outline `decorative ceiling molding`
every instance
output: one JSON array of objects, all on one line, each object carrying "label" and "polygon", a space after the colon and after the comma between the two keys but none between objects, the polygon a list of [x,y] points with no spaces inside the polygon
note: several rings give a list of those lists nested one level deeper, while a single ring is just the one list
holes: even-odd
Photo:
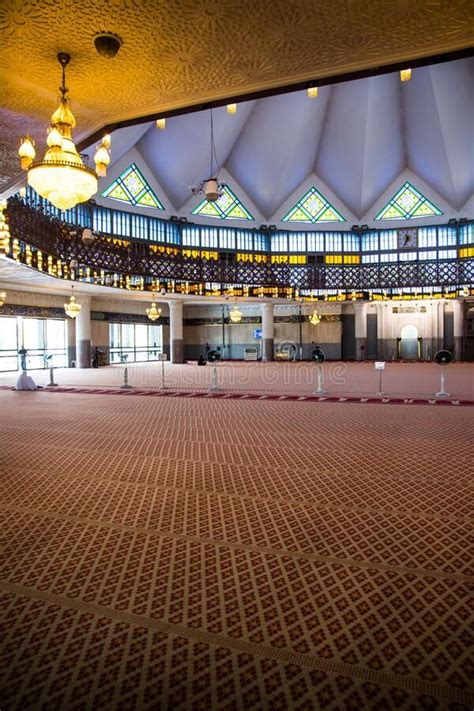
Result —
[{"label": "decorative ceiling molding", "polygon": [[[80,142],[101,126],[212,101],[219,101],[307,81],[363,71],[465,49],[473,45],[474,6],[470,0],[417,0],[375,0],[360,2],[311,0],[260,2],[229,0],[209,4],[208,0],[181,0],[177,3],[151,0],[73,0],[39,3],[35,0],[4,0],[0,5],[0,41],[2,48],[0,63],[0,155],[2,159],[0,190],[4,190],[15,180],[18,125],[14,115],[21,117],[21,131],[30,130],[38,141],[39,153],[44,149],[40,141],[53,110],[59,78],[55,55],[62,49],[73,56],[68,75],[74,111],[81,131],[76,134]],[[94,51],[93,36],[105,28],[120,35],[125,43],[114,60],[105,60]]]}]

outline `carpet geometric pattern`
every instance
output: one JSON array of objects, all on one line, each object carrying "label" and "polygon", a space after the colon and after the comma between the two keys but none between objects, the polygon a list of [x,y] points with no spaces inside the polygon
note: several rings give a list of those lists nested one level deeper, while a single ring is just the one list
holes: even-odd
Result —
[{"label": "carpet geometric pattern", "polygon": [[[463,400],[448,398],[444,399],[434,398],[410,398],[384,397],[380,396],[374,397],[355,397],[347,396],[343,397],[320,395],[280,395],[245,393],[234,393],[219,389],[215,391],[178,391],[164,389],[160,390],[138,389],[133,387],[129,389],[100,388],[82,387],[56,387],[49,392],[77,394],[112,395],[167,397],[186,397],[190,398],[197,397],[226,399],[286,401],[331,402],[371,404],[402,404],[411,405],[415,404],[438,405],[470,406],[474,408],[474,400]],[[0,389],[15,390],[10,386],[4,386],[0,385]]]},{"label": "carpet geometric pattern", "polygon": [[389,709],[470,709],[474,704],[470,597],[474,581],[472,538],[472,417],[470,408],[385,407],[381,404],[366,408],[349,403],[228,399],[132,397],[1,391],[0,514],[3,542],[1,561],[0,704],[2,711],[93,709]]},{"label": "carpet geometric pattern", "polygon": [[[251,362],[225,361],[213,366],[200,367],[193,363],[175,364],[153,361],[127,364],[128,382],[136,390],[162,393],[163,375],[166,392],[203,393],[214,396],[224,396],[312,397],[317,387],[317,366],[307,361],[283,362]],[[474,364],[454,362],[446,370],[446,389],[452,396],[437,401],[435,394],[440,390],[441,367],[434,363],[409,363],[387,362],[383,375],[382,389],[390,403],[408,401],[419,402],[432,401],[439,404],[453,401],[474,402]],[[324,384],[328,399],[345,398],[370,401],[381,399],[374,394],[380,391],[379,371],[375,371],[373,362],[328,361],[323,366]],[[54,377],[60,388],[66,387],[120,390],[124,380],[124,368],[121,364],[94,369],[64,368],[54,369]],[[37,385],[47,386],[50,372],[38,370],[31,373]],[[15,385],[18,377],[16,373],[0,373],[0,385]],[[213,382],[214,368],[220,392],[210,392]]]}]

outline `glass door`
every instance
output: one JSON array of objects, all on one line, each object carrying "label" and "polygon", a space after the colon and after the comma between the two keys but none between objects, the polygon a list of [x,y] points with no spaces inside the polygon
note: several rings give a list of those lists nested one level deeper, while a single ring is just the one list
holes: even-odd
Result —
[{"label": "glass door", "polygon": [[18,349],[17,330],[17,317],[0,317],[0,372],[17,371],[18,367],[18,357],[17,353]]}]

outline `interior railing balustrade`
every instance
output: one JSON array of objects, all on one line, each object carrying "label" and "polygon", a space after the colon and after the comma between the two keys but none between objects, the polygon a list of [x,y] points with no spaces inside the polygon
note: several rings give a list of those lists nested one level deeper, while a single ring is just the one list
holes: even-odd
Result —
[{"label": "interior railing balustrade", "polygon": [[[464,246],[474,240],[474,223],[437,226],[436,230],[448,231],[456,258],[420,260],[414,252],[412,261],[402,261],[400,255],[395,262],[326,264],[324,253],[306,255],[304,263],[276,263],[272,261],[271,246],[272,233],[259,230],[242,230],[252,236],[248,252],[255,260],[242,261],[241,249],[221,249],[219,243],[219,234],[222,229],[224,244],[235,244],[241,230],[237,227],[231,240],[229,233],[233,228],[207,228],[215,231],[218,247],[211,239],[194,250],[181,243],[186,240],[185,231],[195,227],[202,232],[206,228],[137,215],[132,217],[159,222],[163,241],[97,232],[91,245],[82,240],[83,228],[94,226],[94,211],[109,209],[91,204],[81,205],[62,214],[51,214],[51,207],[31,198],[31,192],[27,198],[13,197],[8,200],[7,215],[11,237],[7,257],[59,278],[72,279],[121,288],[144,290],[164,289],[176,293],[212,294],[229,293],[234,296],[314,297],[321,298],[328,294],[346,294],[348,298],[365,298],[373,292],[397,295],[402,289],[425,292],[440,289],[449,292],[474,287],[474,260]],[[361,241],[363,234],[339,233],[343,252],[345,236],[353,259],[363,252]],[[460,259],[461,245],[468,256]],[[256,253],[255,244],[261,252]]]}]

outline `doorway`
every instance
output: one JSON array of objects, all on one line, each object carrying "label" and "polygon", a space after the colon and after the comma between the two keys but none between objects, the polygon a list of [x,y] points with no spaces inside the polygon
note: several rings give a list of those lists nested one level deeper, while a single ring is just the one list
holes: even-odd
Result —
[{"label": "doorway", "polygon": [[419,332],[417,327],[411,324],[404,325],[400,332],[400,338],[398,339],[398,358],[405,360],[416,360],[420,358],[421,354],[421,338],[419,338]]}]

